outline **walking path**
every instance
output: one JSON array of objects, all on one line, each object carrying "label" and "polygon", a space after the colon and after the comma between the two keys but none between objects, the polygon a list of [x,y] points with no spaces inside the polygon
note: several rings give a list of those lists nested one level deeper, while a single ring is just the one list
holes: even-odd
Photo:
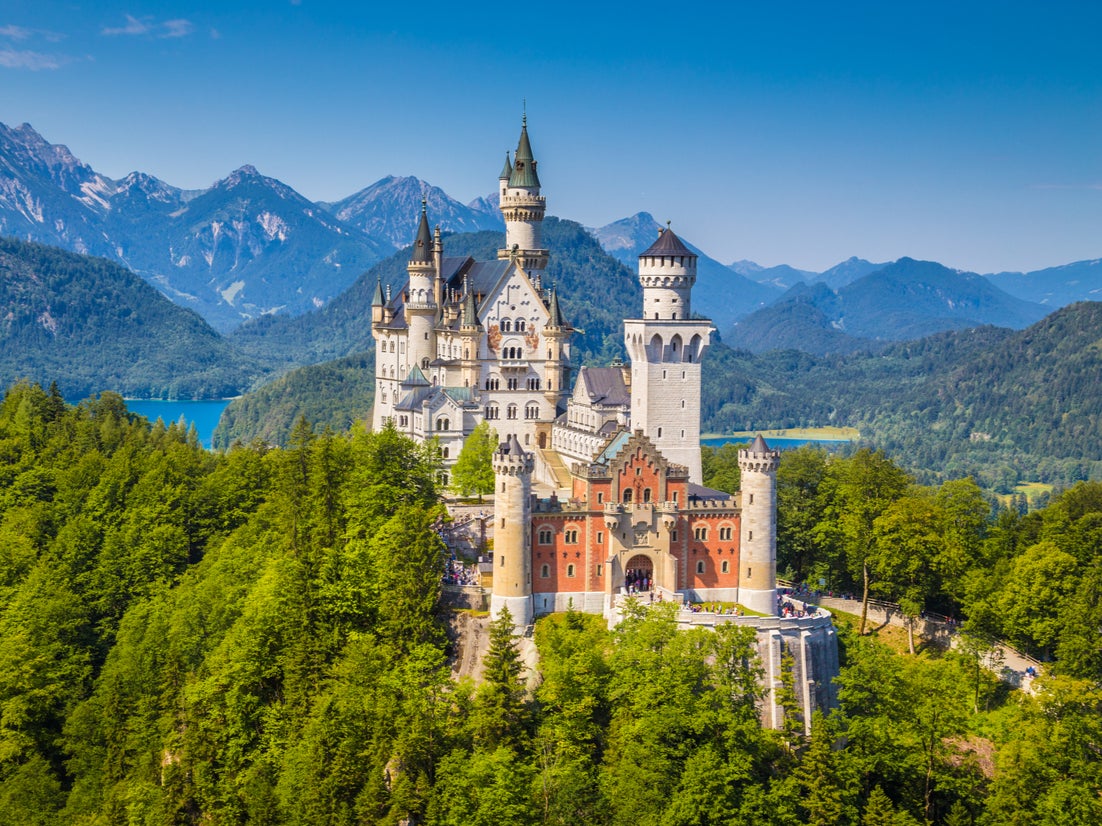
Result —
[{"label": "walking path", "polygon": [[[983,659],[983,666],[998,675],[1002,680],[1032,694],[1032,677],[1025,673],[1030,667],[1039,672],[1044,665],[1038,660],[1017,650],[1002,641],[996,641]],[[958,647],[960,640],[959,626],[949,618],[934,614],[930,614],[918,621],[915,629],[918,634],[941,645],[946,645],[951,648]],[[890,625],[907,628],[907,619],[897,604],[870,600],[868,608],[868,622],[871,627]],[[804,592],[800,596],[806,600],[821,605],[834,613],[841,612],[861,617],[861,600],[824,596],[817,596]],[[787,587],[787,583],[778,583],[778,588]]]}]

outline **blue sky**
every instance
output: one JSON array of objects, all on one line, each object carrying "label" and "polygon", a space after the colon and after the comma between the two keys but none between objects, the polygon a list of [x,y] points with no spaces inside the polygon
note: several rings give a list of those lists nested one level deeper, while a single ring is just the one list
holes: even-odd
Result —
[{"label": "blue sky", "polygon": [[0,122],[26,123],[111,178],[139,169],[185,188],[204,188],[246,162],[317,200],[337,200],[388,174],[416,174],[465,202],[494,189],[504,150],[514,148],[524,99],[550,213],[597,226],[645,209],[723,262],[741,259],[821,270],[853,254],[879,262],[909,255],[979,272],[1039,268],[1102,255],[1102,2],[859,2],[680,4],[555,3],[391,4],[269,0],[265,2],[73,2],[6,0],[0,5]]}]

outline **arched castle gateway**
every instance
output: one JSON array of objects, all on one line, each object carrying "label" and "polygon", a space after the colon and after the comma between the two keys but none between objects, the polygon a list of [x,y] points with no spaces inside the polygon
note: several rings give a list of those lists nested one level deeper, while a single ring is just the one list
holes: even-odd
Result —
[{"label": "arched castle gateway", "polygon": [[550,253],[542,245],[541,225],[546,206],[525,119],[513,160],[507,155],[499,180],[500,205],[506,225],[506,244],[493,262],[445,256],[439,228],[432,232],[423,206],[405,287],[392,297],[377,286],[372,307],[372,332],[376,345],[375,427],[389,423],[416,439],[438,438],[446,470],[455,462],[464,440],[480,421],[489,421],[502,441],[493,458],[495,482],[492,615],[507,607],[521,630],[537,616],[570,609],[601,614],[614,624],[623,600],[633,597],[679,603],[738,603],[761,617],[680,611],[685,626],[731,622],[755,627],[768,692],[762,715],[767,725],[779,725],[781,712],[775,698],[786,651],[808,727],[812,708],[834,705],[832,679],[838,671],[836,640],[829,616],[777,617],[775,481],[779,455],[759,436],[739,454],[743,490],[733,496],[701,485],[700,428],[701,371],[713,330],[709,320],[692,316],[691,291],[696,279],[697,257],[668,227],[638,259],[643,296],[639,317],[624,321],[628,365],[580,368],[573,383],[570,344],[573,329],[563,315],[556,292],[542,284]]}]

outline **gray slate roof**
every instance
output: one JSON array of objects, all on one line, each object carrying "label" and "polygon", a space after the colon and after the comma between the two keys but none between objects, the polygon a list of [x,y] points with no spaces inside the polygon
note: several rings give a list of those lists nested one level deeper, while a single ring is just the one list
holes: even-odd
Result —
[{"label": "gray slate roof", "polygon": [[630,393],[624,382],[622,369],[615,367],[582,367],[578,378],[584,381],[583,387],[592,404],[599,404],[609,406],[621,406],[630,404]]},{"label": "gray slate roof", "polygon": [[696,257],[694,253],[681,241],[671,229],[660,230],[659,237],[648,249],[641,253],[639,257],[654,256],[682,255]]}]

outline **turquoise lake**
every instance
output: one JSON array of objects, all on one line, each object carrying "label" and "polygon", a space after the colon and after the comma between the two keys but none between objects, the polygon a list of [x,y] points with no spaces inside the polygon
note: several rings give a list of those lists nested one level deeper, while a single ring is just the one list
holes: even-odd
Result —
[{"label": "turquoise lake", "polygon": [[[770,448],[782,450],[798,447],[809,444],[820,445],[827,448],[847,444],[849,440],[822,439],[767,438],[766,441]],[[728,443],[737,443],[746,444],[753,440],[744,436],[737,437],[719,437],[702,439],[700,444],[714,447],[718,447]]]},{"label": "turquoise lake", "polygon": [[159,418],[167,424],[183,420],[187,428],[194,424],[202,444],[210,449],[212,436],[222,413],[231,400],[227,399],[198,401],[190,400],[141,400],[127,399],[126,406],[131,412],[144,416],[152,422]]}]

